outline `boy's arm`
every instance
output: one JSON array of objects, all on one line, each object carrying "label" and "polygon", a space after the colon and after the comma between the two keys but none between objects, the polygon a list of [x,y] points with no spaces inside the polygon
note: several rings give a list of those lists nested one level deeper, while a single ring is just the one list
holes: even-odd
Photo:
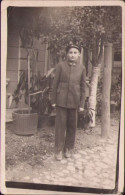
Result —
[{"label": "boy's arm", "polygon": [[80,103],[79,107],[82,108],[84,108],[85,101],[86,89],[86,71],[85,67],[84,67],[81,78],[80,87]]},{"label": "boy's arm", "polygon": [[51,102],[52,104],[56,104],[56,100],[57,90],[60,78],[61,66],[58,64],[56,67],[56,71],[53,83],[52,92],[52,97]]}]

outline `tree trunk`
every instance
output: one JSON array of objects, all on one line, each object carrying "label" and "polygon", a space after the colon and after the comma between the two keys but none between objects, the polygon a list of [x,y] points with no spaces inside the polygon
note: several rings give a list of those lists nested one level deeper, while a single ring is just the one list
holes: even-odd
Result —
[{"label": "tree trunk", "polygon": [[91,110],[93,115],[92,118],[92,122],[90,123],[90,127],[94,127],[95,125],[95,116],[96,102],[96,97],[97,89],[98,79],[100,67],[99,66],[97,67],[93,67],[91,81],[90,93],[89,98],[89,107]]},{"label": "tree trunk", "polygon": [[86,74],[88,77],[88,49],[86,48],[84,48],[84,62],[86,69]]},{"label": "tree trunk", "polygon": [[107,43],[106,45],[105,43],[104,56],[104,71],[103,80],[102,97],[102,105],[101,122],[101,134],[103,138],[104,138],[108,137],[110,129],[110,96],[111,82],[111,78],[112,62],[112,45],[111,43]]},{"label": "tree trunk", "polygon": [[84,48],[82,46],[81,50],[80,61],[81,64],[84,64]]},{"label": "tree trunk", "polygon": [[98,80],[100,71],[100,67],[102,63],[103,54],[103,50],[104,38],[102,34],[101,41],[101,43],[99,47],[99,42],[97,39],[96,44],[92,51],[92,64],[93,68],[92,70],[91,85],[90,89],[89,102],[89,108],[91,109],[92,115],[92,120],[90,124],[90,127],[95,127],[95,117],[96,101],[96,96],[97,92]]}]

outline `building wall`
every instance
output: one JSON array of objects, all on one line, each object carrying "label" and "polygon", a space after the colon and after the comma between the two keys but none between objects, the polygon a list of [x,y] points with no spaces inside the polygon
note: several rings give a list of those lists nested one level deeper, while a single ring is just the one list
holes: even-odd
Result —
[{"label": "building wall", "polygon": [[[33,66],[32,68],[35,72],[36,68],[38,72],[39,70],[42,75],[44,74],[45,64],[45,60],[46,48],[45,44],[42,44],[41,46],[40,40],[34,39],[34,49],[36,53],[36,51],[38,52],[38,56],[36,64],[36,66],[32,61],[33,52],[32,49],[28,49],[30,54],[31,59],[31,63]],[[20,42],[19,49],[20,61],[20,65],[19,70],[26,70],[28,67],[28,63],[27,59],[28,53],[26,49],[21,46],[21,40]]]},{"label": "building wall", "polygon": [[[9,81],[6,89],[7,89],[6,105],[8,109],[8,103],[10,95],[12,95],[14,92],[18,83],[20,72],[20,70],[26,70],[28,66],[27,57],[27,51],[26,49],[22,47],[18,32],[17,33],[16,29],[10,29],[8,35],[8,40],[7,57],[6,74],[6,78],[10,80]],[[38,51],[38,57],[36,65],[37,67],[37,71],[41,71],[39,72],[43,75],[46,73],[47,69],[47,52],[48,52],[45,44],[41,44],[41,41],[36,39],[34,39],[34,49]],[[15,103],[14,102],[11,106],[11,108],[15,107]],[[31,56],[31,61],[32,59],[32,54]],[[30,53],[32,53],[30,49]]]},{"label": "building wall", "polygon": [[13,92],[16,87],[18,79],[18,55],[19,47],[18,49],[19,41],[18,34],[15,32],[11,32],[10,34],[9,32],[8,39],[7,58],[7,66],[6,70],[7,70],[6,78],[8,78],[10,80],[7,88],[7,93],[13,93]]}]

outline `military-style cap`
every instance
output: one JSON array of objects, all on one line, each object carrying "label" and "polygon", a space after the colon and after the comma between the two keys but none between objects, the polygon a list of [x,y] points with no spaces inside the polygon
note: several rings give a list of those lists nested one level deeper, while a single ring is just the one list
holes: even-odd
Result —
[{"label": "military-style cap", "polygon": [[66,53],[70,50],[68,49],[74,48],[78,49],[78,50],[81,54],[81,47],[79,45],[75,44],[69,44],[66,48]]}]

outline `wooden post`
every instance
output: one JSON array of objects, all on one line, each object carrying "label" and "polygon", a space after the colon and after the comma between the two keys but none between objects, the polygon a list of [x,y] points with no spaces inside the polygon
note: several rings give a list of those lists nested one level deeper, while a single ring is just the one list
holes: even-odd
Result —
[{"label": "wooden post", "polygon": [[102,138],[107,138],[109,136],[110,128],[110,95],[111,83],[111,79],[112,63],[112,44],[110,43],[105,43],[104,48],[104,65],[103,80],[102,97],[102,107],[101,111],[102,109],[101,116],[101,134]]},{"label": "wooden post", "polygon": [[19,41],[18,54],[18,83],[20,79],[20,75],[21,63],[21,40],[19,35]]},{"label": "wooden post", "polygon": [[[28,95],[30,90],[30,55],[28,55]],[[29,95],[28,96],[28,103],[30,109],[30,95]]]}]

